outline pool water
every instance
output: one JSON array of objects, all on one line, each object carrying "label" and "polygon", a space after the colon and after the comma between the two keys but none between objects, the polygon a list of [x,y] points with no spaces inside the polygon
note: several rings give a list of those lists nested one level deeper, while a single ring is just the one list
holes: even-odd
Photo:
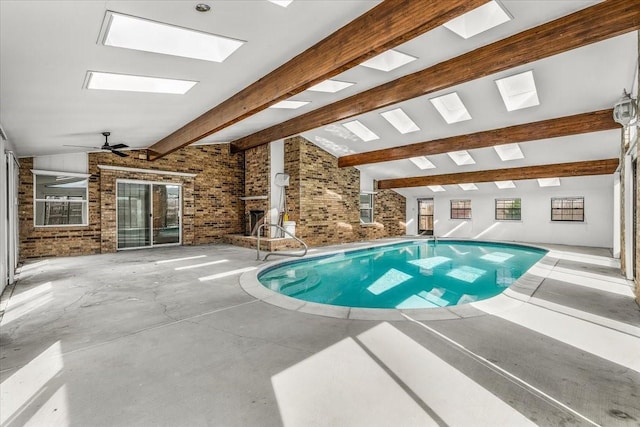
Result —
[{"label": "pool water", "polygon": [[458,241],[415,241],[406,243],[357,250],[280,264],[259,274],[258,279],[264,286],[274,291],[305,301],[342,306],[373,308],[395,308],[402,309],[439,307],[463,304],[492,297],[501,293],[546,254],[546,250],[511,244]]}]

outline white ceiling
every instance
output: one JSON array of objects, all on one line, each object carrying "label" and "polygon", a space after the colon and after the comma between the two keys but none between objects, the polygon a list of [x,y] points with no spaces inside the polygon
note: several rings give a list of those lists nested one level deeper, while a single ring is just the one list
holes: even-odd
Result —
[{"label": "white ceiling", "polygon": [[[194,11],[195,1],[1,1],[0,11],[0,122],[20,157],[77,151],[64,144],[96,146],[103,142],[102,131],[112,131],[111,143],[125,142],[133,148],[148,147],[253,82],[379,3],[371,0],[295,0],[285,9],[264,0],[206,0],[213,10],[205,14]],[[386,108],[355,117],[379,135],[381,139],[364,143],[339,125],[354,118],[302,133],[307,139],[337,156],[407,144],[608,108],[620,97],[623,87],[630,91],[636,67],[637,33],[633,32]],[[206,138],[205,142],[227,142],[490,43],[597,3],[589,0],[558,0],[551,2],[519,0],[500,1],[514,19],[466,41],[443,26],[395,48],[419,59],[388,73],[358,66],[334,78],[356,84],[335,94],[304,91],[291,99],[312,102],[297,110],[268,109]],[[223,64],[102,46],[97,40],[106,10],[133,15],[247,41]],[[448,173],[615,157],[619,155],[620,131],[609,131],[519,144],[526,159],[502,162],[492,148],[470,151],[477,164],[457,167],[445,154],[428,157],[438,168],[422,171],[406,159],[360,167],[374,179]],[[200,82],[184,96],[86,90],[82,85],[88,70],[178,78]],[[493,80],[532,69],[541,105],[507,113]],[[427,99],[456,90],[473,119],[448,126]],[[422,130],[402,136],[379,114],[400,106]],[[424,194],[425,190],[405,189],[402,194]]]}]

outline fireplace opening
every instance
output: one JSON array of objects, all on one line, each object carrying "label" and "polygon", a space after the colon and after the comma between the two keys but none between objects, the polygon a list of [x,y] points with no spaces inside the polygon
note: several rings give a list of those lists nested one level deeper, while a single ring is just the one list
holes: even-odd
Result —
[{"label": "fireplace opening", "polygon": [[[265,212],[264,210],[251,210],[248,215],[247,228],[245,235],[250,236],[257,236],[257,230],[259,226],[263,223]],[[261,236],[266,236],[266,230],[264,227],[261,232]]]}]

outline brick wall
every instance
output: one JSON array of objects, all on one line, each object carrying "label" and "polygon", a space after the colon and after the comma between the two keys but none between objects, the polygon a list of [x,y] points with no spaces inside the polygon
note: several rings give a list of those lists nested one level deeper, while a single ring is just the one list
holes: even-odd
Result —
[{"label": "brick wall", "polygon": [[287,202],[291,220],[296,221],[296,234],[312,246],[324,245],[395,236],[405,235],[404,221],[406,213],[406,202],[404,197],[390,190],[380,192],[374,196],[374,225],[360,225],[359,214],[360,175],[356,168],[338,168],[337,158],[299,136],[285,140],[285,170],[290,176],[290,185],[287,190]]},{"label": "brick wall", "polygon": [[[85,227],[33,227],[33,177],[31,171],[34,161],[29,158],[21,159],[19,197],[21,257],[25,258],[90,254],[115,251],[115,180],[120,178],[160,182],[182,183],[183,187],[183,244],[203,244],[221,242],[223,234],[242,233],[244,222],[244,203],[238,198],[244,195],[244,154],[230,154],[228,145],[205,145],[185,148],[153,162],[138,159],[138,155],[143,153],[134,150],[129,152],[130,157],[121,158],[109,153],[89,153],[89,225]],[[196,174],[193,178],[135,172],[112,171],[98,168],[98,164],[103,165],[147,169],[154,169]]]},{"label": "brick wall", "polygon": [[[248,221],[248,216],[251,210],[261,210],[268,216],[270,205],[270,147],[268,143],[245,151],[244,172],[244,178],[245,182],[244,189],[244,196],[248,197],[257,196],[267,196],[267,199],[251,200],[246,200],[244,209],[245,221]],[[263,235],[268,235],[269,230],[264,230]]]}]

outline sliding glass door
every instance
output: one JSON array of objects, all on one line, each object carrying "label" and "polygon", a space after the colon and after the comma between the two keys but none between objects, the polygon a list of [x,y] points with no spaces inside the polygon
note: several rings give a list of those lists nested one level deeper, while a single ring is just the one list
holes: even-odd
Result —
[{"label": "sliding glass door", "polygon": [[169,244],[179,244],[181,235],[181,189],[180,185],[127,181],[118,181],[117,186],[117,249],[137,248]]}]

